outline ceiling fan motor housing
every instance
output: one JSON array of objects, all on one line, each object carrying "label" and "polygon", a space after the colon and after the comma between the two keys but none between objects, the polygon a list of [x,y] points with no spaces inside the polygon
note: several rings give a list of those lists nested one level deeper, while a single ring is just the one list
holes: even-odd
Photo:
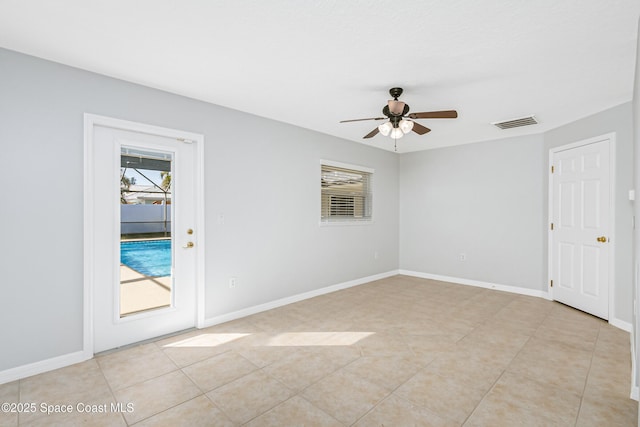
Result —
[{"label": "ceiling fan motor housing", "polygon": [[395,101],[403,93],[403,89],[398,87],[394,87],[396,88],[391,88],[389,91],[390,95],[394,98]]}]

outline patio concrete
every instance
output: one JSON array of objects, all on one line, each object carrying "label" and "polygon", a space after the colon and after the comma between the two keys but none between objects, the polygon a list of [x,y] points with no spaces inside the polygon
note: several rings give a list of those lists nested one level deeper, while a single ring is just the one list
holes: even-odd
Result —
[{"label": "patio concrete", "polygon": [[148,277],[126,266],[121,264],[120,269],[120,298],[121,316],[124,316],[139,312],[157,308],[169,306],[171,303],[171,294],[172,280],[171,276],[157,277]]}]

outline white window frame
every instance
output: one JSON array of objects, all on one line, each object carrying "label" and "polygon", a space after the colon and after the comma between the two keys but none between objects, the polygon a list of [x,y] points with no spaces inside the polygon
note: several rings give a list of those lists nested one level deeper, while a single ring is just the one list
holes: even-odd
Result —
[{"label": "white window frame", "polygon": [[369,182],[368,203],[370,203],[370,210],[371,214],[369,218],[361,219],[356,218],[350,219],[333,220],[332,221],[322,218],[322,187],[319,186],[319,199],[320,204],[319,208],[316,212],[320,211],[319,226],[350,226],[369,225],[373,223],[374,219],[373,192],[373,178],[375,170],[371,168],[363,166],[328,160],[321,159],[319,171],[320,175],[322,174],[322,167],[327,166],[348,169],[369,174]]}]

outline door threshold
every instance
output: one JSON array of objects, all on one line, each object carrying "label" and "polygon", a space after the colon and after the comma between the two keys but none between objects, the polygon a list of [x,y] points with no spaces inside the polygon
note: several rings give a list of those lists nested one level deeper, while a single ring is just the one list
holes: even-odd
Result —
[{"label": "door threshold", "polygon": [[155,342],[164,339],[190,332],[198,329],[194,327],[166,334],[160,336],[137,342],[126,345],[103,351],[94,354],[94,357],[104,356],[124,350]]}]

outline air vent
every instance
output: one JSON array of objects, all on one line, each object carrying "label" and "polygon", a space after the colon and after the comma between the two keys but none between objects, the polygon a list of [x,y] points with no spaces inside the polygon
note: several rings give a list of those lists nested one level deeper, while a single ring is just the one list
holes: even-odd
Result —
[{"label": "air vent", "polygon": [[501,129],[507,129],[524,126],[537,124],[538,122],[533,115],[529,116],[510,120],[500,122],[496,122],[490,123]]}]

